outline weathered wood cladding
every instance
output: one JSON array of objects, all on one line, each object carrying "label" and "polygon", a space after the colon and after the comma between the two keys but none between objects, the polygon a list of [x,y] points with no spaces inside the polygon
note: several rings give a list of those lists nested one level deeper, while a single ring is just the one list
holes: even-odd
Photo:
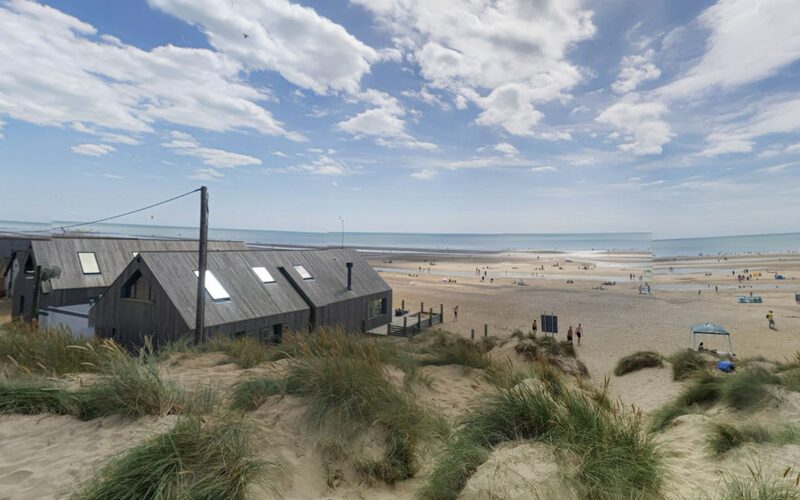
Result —
[{"label": "weathered wood cladding", "polygon": [[[241,334],[256,336],[270,335],[273,325],[282,325],[283,330],[304,330],[321,326],[340,327],[349,331],[363,331],[391,322],[391,289],[356,251],[335,249],[318,251],[275,251],[271,250],[225,251],[209,253],[208,267],[230,296],[230,300],[214,301],[206,294],[206,336]],[[197,254],[193,252],[142,252],[120,275],[92,309],[89,320],[98,335],[110,337],[129,345],[140,345],[145,334],[151,336],[156,343],[172,340],[189,334],[194,326]],[[152,288],[152,302],[123,298],[123,287],[138,271],[143,279],[149,281]],[[275,283],[263,283],[253,271],[252,267],[265,267]],[[383,312],[375,317],[369,318],[370,303],[383,300]],[[295,265],[303,265],[313,278],[304,280],[295,269]],[[352,289],[347,288],[347,262],[353,262]]]}]

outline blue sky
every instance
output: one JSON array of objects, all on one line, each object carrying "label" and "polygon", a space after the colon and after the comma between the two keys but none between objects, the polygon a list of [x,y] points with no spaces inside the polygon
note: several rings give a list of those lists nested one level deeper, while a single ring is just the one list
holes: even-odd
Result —
[{"label": "blue sky", "polygon": [[[508,0],[356,0],[301,3],[282,0],[19,1],[0,1],[0,196],[3,220],[87,220],[146,205],[205,184],[210,187],[212,226],[307,231],[337,231],[341,215],[353,231],[459,232],[589,232],[650,231],[661,237],[800,231],[800,11],[795,0],[648,1]],[[172,225],[196,225],[196,202],[186,199],[125,221]]]}]

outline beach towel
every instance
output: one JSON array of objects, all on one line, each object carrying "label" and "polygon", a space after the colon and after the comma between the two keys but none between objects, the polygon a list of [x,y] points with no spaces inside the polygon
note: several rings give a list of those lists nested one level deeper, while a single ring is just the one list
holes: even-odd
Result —
[{"label": "beach towel", "polygon": [[716,367],[722,371],[726,373],[729,373],[735,369],[735,365],[733,362],[726,360],[722,360],[717,363]]}]

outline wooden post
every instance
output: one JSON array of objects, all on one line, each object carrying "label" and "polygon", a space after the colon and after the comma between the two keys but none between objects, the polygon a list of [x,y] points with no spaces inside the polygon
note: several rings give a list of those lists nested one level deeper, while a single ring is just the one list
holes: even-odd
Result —
[{"label": "wooden post", "polygon": [[440,323],[444,323],[443,305],[444,304],[440,304]]},{"label": "wooden post", "polygon": [[404,299],[402,300],[401,301],[401,310],[405,310],[405,303]]},{"label": "wooden post", "polygon": [[34,272],[34,286],[32,302],[32,308],[31,321],[38,320],[38,315],[40,298],[41,288],[41,266],[37,265]]},{"label": "wooden post", "polygon": [[201,201],[200,224],[198,258],[199,273],[198,278],[196,310],[196,320],[194,340],[195,344],[199,344],[205,340],[204,327],[205,291],[205,276],[207,268],[207,249],[208,227],[208,192],[206,186],[201,186]]},{"label": "wooden post", "polygon": [[407,333],[407,316],[404,316],[403,319],[403,335],[405,336]]},{"label": "wooden post", "polygon": [[474,342],[475,336],[475,329],[473,329],[475,328],[471,329],[471,338]]},{"label": "wooden post", "polygon": [[420,321],[422,316],[422,315],[424,312],[424,302],[421,302],[420,309]]},{"label": "wooden post", "polygon": [[433,324],[433,308],[430,308],[429,312],[429,316],[428,325],[430,328]]},{"label": "wooden post", "polygon": [[488,324],[484,324],[484,336],[485,338],[488,337]]}]

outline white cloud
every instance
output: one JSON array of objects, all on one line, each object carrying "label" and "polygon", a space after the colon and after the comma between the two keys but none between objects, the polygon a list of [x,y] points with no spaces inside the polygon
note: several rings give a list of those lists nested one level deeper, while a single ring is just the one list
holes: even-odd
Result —
[{"label": "white cloud", "polygon": [[281,151],[274,151],[273,150],[272,155],[283,158],[288,158],[288,155],[285,153]]},{"label": "white cloud", "polygon": [[[743,112],[743,117],[736,122],[719,127],[706,137],[708,146],[698,154],[702,156],[711,157],[731,153],[748,153],[752,151],[757,138],[776,134],[796,133],[800,131],[800,95],[790,95],[777,98],[769,98],[760,103],[755,103]],[[783,151],[790,154],[793,150],[794,146],[790,146]]]},{"label": "white cloud", "polygon": [[760,169],[761,170],[769,173],[778,174],[782,173],[788,169],[788,168],[793,166],[798,165],[798,162],[788,162]]},{"label": "white cloud", "polygon": [[438,173],[436,169],[429,168],[425,168],[418,171],[413,172],[410,177],[420,180],[429,180],[435,177]]},{"label": "white cloud", "polygon": [[117,150],[113,146],[106,144],[93,144],[87,143],[85,144],[75,145],[70,148],[73,153],[89,156],[99,157],[104,156]]},{"label": "white cloud", "polygon": [[[514,0],[499,2],[448,0],[429,1],[423,0],[353,0],[373,12],[380,21],[397,35],[395,39],[411,53],[428,85],[449,92],[457,108],[464,109],[471,102],[477,104],[482,111],[475,123],[490,126],[498,126],[513,134],[536,137],[535,128],[543,116],[536,108],[536,103],[569,99],[568,91],[584,79],[581,70],[567,60],[567,53],[577,42],[591,38],[595,32],[590,11],[582,9],[580,0],[544,0],[537,2]],[[564,138],[564,133],[547,137],[551,139]]]},{"label": "white cloud", "polygon": [[432,143],[420,141],[412,137],[405,129],[406,123],[403,117],[407,112],[398,99],[386,93],[370,89],[358,95],[360,99],[375,106],[341,122],[335,126],[340,130],[352,134],[358,137],[373,137],[376,143],[385,147],[395,148],[399,147],[412,149],[435,150],[438,146]]},{"label": "white cloud", "polygon": [[217,131],[249,129],[265,134],[282,136],[295,140],[303,140],[301,135],[287,130],[258,103],[271,98],[267,91],[244,83],[240,78],[244,68],[242,64],[220,53],[205,49],[183,48],[170,45],[143,50],[109,37],[98,36],[97,30],[92,26],[53,8],[32,2],[16,0],[0,6],[0,33],[4,34],[0,48],[0,114],[42,126],[84,126],[96,133],[115,134],[116,142],[132,143],[126,134],[151,132],[155,123],[160,121]]},{"label": "white cloud", "polygon": [[[250,69],[275,70],[293,84],[323,94],[333,91],[344,91],[354,94],[358,92],[360,79],[380,57],[377,52],[348,33],[345,28],[317,14],[313,9],[283,0],[239,0],[235,1],[203,0],[149,0],[150,4],[202,29],[212,46],[229,56],[243,62]],[[391,51],[383,54],[387,59],[396,56],[395,52]]]},{"label": "white cloud", "polygon": [[161,145],[172,150],[179,155],[195,157],[201,159],[205,164],[220,168],[230,168],[239,166],[254,165],[258,165],[262,163],[260,159],[250,156],[219,149],[209,148],[201,146],[191,135],[177,131],[171,131],[172,140]]},{"label": "white cloud", "polygon": [[701,14],[696,20],[710,32],[707,40],[705,54],[683,76],[662,88],[661,93],[673,98],[689,96],[716,88],[730,88],[761,80],[773,75],[780,69],[800,58],[800,37],[797,30],[800,25],[800,12],[796,0],[755,1],[751,0],[721,0]]},{"label": "white cloud", "polygon": [[658,79],[662,72],[652,62],[654,54],[654,50],[650,49],[641,55],[624,56],[621,63],[621,69],[617,80],[611,85],[615,93],[624,94],[634,91],[643,83],[650,80]]},{"label": "white cloud", "polygon": [[531,171],[536,172],[550,172],[558,170],[555,167],[547,165],[543,165],[545,166],[540,166],[531,168]]},{"label": "white cloud", "polygon": [[348,174],[348,168],[342,163],[334,159],[324,155],[320,155],[318,159],[310,163],[296,165],[280,170],[284,172],[309,173],[316,175],[336,176]]},{"label": "white cloud", "polygon": [[503,142],[505,143],[499,143],[492,146],[491,145],[491,149],[509,156],[514,156],[520,153],[513,145]]},{"label": "white cloud", "polygon": [[660,154],[663,150],[662,146],[670,141],[674,135],[663,117],[668,111],[665,104],[658,102],[643,102],[637,94],[629,94],[624,97],[604,110],[596,119],[597,122],[613,126],[625,134],[624,143],[618,146],[620,150],[631,152],[636,155]]},{"label": "white cloud", "polygon": [[784,151],[786,153],[792,154],[796,153],[800,153],[800,143],[790,145],[785,148]]},{"label": "white cloud", "polygon": [[139,140],[128,135],[99,131],[95,128],[80,122],[76,122],[71,125],[74,130],[99,137],[101,139],[105,142],[118,143],[129,145],[136,145],[141,144]]},{"label": "white cloud", "polygon": [[197,169],[194,173],[190,178],[200,180],[210,180],[215,181],[219,179],[224,176],[213,168],[207,168],[205,169]]}]

